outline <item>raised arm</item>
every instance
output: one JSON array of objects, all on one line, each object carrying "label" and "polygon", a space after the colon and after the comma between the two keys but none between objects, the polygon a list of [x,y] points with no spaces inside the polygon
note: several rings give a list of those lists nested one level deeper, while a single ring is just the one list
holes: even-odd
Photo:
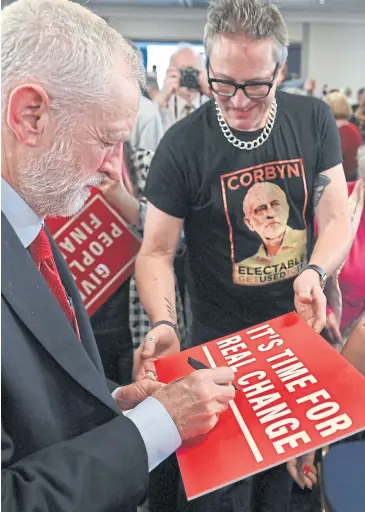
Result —
[{"label": "raised arm", "polygon": [[[144,307],[153,323],[164,321],[176,324],[175,285],[173,266],[176,250],[180,237],[183,225],[183,219],[171,216],[163,212],[148,202],[143,243],[136,261],[136,279],[139,296]],[[149,332],[146,341],[136,353],[135,368],[136,379],[145,376],[139,358],[161,357],[167,353],[178,351],[180,347],[178,338],[174,329],[166,324],[160,324]],[[153,337],[153,341],[147,339]]]},{"label": "raised arm", "polygon": [[[316,179],[313,194],[313,203],[315,214],[318,224],[318,236],[309,264],[319,265],[329,276],[343,262],[347,255],[351,244],[351,225],[348,212],[347,201],[347,188],[342,163],[334,167],[319,173]],[[326,300],[320,285],[320,276],[315,270],[307,269],[294,282],[295,300],[295,305],[298,312],[316,331],[320,332],[326,323]]]},{"label": "raised arm", "polygon": [[318,238],[311,258],[310,263],[318,265],[324,269],[328,275],[331,275],[345,259],[349,251],[351,244],[351,225],[347,207],[348,199],[347,186],[343,169],[342,163],[332,168],[319,174],[316,179],[313,202],[315,211],[315,215],[318,223]]}]

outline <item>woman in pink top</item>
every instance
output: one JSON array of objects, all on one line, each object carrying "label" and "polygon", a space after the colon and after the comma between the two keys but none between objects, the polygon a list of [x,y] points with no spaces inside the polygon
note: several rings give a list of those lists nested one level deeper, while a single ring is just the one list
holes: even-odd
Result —
[{"label": "woman in pink top", "polygon": [[353,243],[347,258],[344,263],[329,280],[326,290],[328,303],[327,312],[327,328],[331,335],[334,343],[338,343],[342,346],[365,312],[365,208],[364,204],[365,196],[365,145],[359,151],[359,180],[348,184],[348,190],[349,196],[348,205],[353,227]]}]

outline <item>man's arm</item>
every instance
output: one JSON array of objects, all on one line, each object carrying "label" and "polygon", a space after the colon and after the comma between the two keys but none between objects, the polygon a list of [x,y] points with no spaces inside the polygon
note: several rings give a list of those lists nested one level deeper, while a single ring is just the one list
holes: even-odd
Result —
[{"label": "man's arm", "polygon": [[316,179],[313,200],[315,214],[318,224],[318,236],[310,261],[311,264],[316,264],[325,270],[328,275],[331,275],[345,259],[351,247],[351,225],[348,210],[348,193],[342,163],[328,170],[320,173],[319,173]]},{"label": "man's arm", "polygon": [[[313,203],[318,226],[318,237],[309,264],[314,264],[324,269],[329,276],[344,260],[351,246],[351,225],[347,205],[347,189],[342,163],[332,168],[319,173],[316,179],[313,197]],[[326,322],[326,300],[320,285],[320,278],[318,273],[311,269],[305,269],[297,278],[294,283],[295,296],[294,301],[297,312],[318,332],[322,330]]]},{"label": "man's arm", "polygon": [[[153,323],[160,321],[168,321],[176,324],[175,283],[173,265],[176,250],[180,237],[183,225],[183,220],[169,215],[161,211],[150,203],[148,203],[143,242],[136,261],[136,280],[138,292],[142,303]],[[139,357],[142,350],[144,354],[142,358],[149,358],[154,354],[160,356],[179,350],[179,341],[172,327],[162,324],[151,330],[147,337],[154,339],[146,341],[140,351],[137,351],[135,362],[135,378],[141,378],[145,375],[140,373],[140,364]]]},{"label": "man's arm", "polygon": [[183,220],[169,215],[161,211],[150,203],[148,203],[144,229],[144,236],[142,246],[136,261],[136,279],[139,296],[144,307],[153,323],[162,320],[176,322],[175,297],[175,283],[173,269],[173,264],[176,250],[183,226]]}]

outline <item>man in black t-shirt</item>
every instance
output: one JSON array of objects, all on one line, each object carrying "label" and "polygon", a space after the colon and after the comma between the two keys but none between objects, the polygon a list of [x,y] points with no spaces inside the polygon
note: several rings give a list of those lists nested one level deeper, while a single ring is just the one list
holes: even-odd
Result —
[{"label": "man in black t-shirt", "polygon": [[[260,0],[216,0],[209,8],[205,34],[208,75],[214,98],[188,117],[172,127],[160,143],[151,167],[145,193],[149,201],[142,249],[137,259],[136,274],[140,297],[152,321],[158,322],[137,354],[135,369],[138,378],[140,365],[151,368],[151,359],[180,349],[173,325],[176,321],[174,302],[173,257],[180,234],[184,228],[188,251],[190,273],[189,284],[193,317],[193,344],[199,344],[295,310],[317,331],[321,331],[325,322],[325,298],[322,290],[327,275],[332,273],[344,259],[350,246],[350,226],[347,211],[347,196],[338,130],[328,106],[317,98],[292,95],[277,91],[277,78],[287,58],[288,35],[284,22],[277,8]],[[213,493],[192,503],[191,510],[249,510],[249,498],[240,494],[228,497],[229,505]],[[276,500],[262,492],[258,510],[287,511],[289,493],[287,486]],[[314,244],[314,216],[318,222],[318,239]],[[273,502],[265,506],[265,495]]]}]

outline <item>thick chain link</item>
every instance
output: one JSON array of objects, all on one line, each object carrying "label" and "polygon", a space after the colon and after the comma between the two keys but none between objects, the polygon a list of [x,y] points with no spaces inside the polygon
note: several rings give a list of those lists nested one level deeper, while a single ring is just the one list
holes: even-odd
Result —
[{"label": "thick chain link", "polygon": [[251,150],[256,148],[262,145],[266,141],[270,134],[273,128],[275,122],[277,110],[277,103],[275,97],[270,110],[269,118],[267,122],[263,131],[258,138],[253,141],[246,142],[241,140],[234,136],[231,130],[224,119],[220,108],[215,101],[215,107],[217,112],[217,116],[218,122],[223,133],[227,140],[234,146],[242,150]]}]

